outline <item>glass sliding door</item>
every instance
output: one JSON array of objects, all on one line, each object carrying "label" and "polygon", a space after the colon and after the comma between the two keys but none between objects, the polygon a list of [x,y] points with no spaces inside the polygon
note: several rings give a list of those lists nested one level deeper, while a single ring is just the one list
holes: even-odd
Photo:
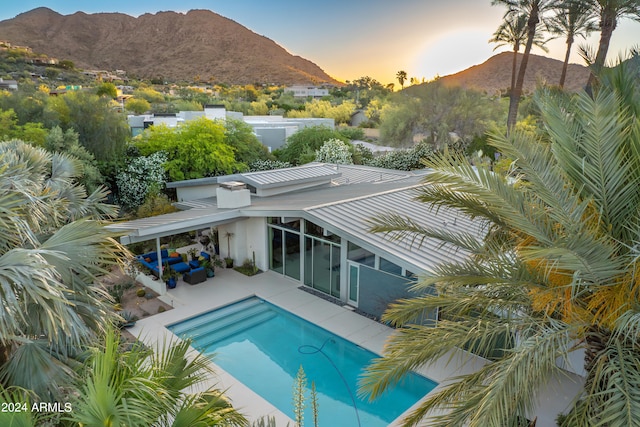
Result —
[{"label": "glass sliding door", "polygon": [[305,227],[305,233],[301,233],[301,224],[299,220],[294,221],[287,218],[272,217],[268,219],[270,259],[270,269],[297,280],[303,280],[304,284],[324,293],[340,299],[340,279],[341,273],[340,262],[341,256],[340,237],[327,232],[322,228],[308,221],[304,221]]},{"label": "glass sliding door", "polygon": [[304,283],[309,286],[322,292],[336,297],[340,297],[340,246],[327,241],[313,237],[305,236],[305,247],[304,256],[305,276]]},{"label": "glass sliding door", "polygon": [[337,298],[340,298],[340,246],[335,245],[331,243],[331,282],[331,295]]},{"label": "glass sliding door", "polygon": [[269,232],[270,250],[270,269],[279,273],[283,273],[283,231],[272,227],[268,227]]},{"label": "glass sliding door", "polygon": [[349,302],[357,307],[358,303],[359,277],[359,267],[357,264],[349,263],[347,268],[349,268],[348,273],[349,274],[348,279],[349,294],[348,296]]},{"label": "glass sliding door", "polygon": [[326,294],[330,294],[331,286],[331,276],[330,272],[331,266],[331,245],[328,243],[317,239],[313,239],[313,251],[312,282],[312,287]]},{"label": "glass sliding door", "polygon": [[296,280],[300,280],[300,238],[299,234],[287,231],[284,231],[284,238],[285,245],[284,250],[284,274]]}]

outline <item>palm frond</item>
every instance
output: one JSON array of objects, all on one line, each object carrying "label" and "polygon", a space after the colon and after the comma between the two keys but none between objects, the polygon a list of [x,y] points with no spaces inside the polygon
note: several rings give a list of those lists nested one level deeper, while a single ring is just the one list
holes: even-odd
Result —
[{"label": "palm frond", "polygon": [[475,234],[461,230],[451,231],[444,228],[435,228],[420,224],[409,217],[404,217],[394,211],[389,213],[381,214],[369,220],[370,231],[376,233],[381,233],[391,240],[408,242],[410,248],[418,248],[422,246],[426,239],[436,239],[443,245],[450,242],[455,248],[471,252],[478,251],[482,246],[482,241],[478,234]]},{"label": "palm frond", "polygon": [[73,372],[56,358],[50,351],[46,340],[33,340],[26,338],[14,337],[13,341],[21,343],[13,353],[11,359],[0,367],[0,383],[30,390],[41,399],[45,400],[59,398],[61,394],[61,387],[66,386],[74,376]]},{"label": "palm frond", "polygon": [[589,370],[585,387],[575,407],[568,415],[568,423],[587,422],[591,426],[636,426],[640,425],[640,391],[637,386],[640,379],[640,366],[637,355],[640,350],[636,341],[628,341],[612,334],[606,342],[603,349],[596,355],[596,359],[593,364],[593,368]]},{"label": "palm frond", "polygon": [[[637,188],[640,183],[640,160],[631,155],[629,148],[630,141],[631,120],[628,114],[620,110],[620,98],[612,91],[600,91],[594,99],[584,94],[576,97],[576,110],[580,113],[571,115],[567,114],[560,106],[548,103],[543,110],[548,131],[553,141],[554,153],[560,167],[572,181],[573,187],[583,200],[593,200],[600,219],[602,228],[622,240],[629,240],[622,235],[626,232],[624,225],[628,223],[629,216],[637,214],[640,204],[640,197]],[[615,224],[618,229],[607,230]]]},{"label": "palm frond", "polygon": [[560,323],[552,323],[537,330],[536,333],[519,342],[517,346],[506,351],[504,357],[481,368],[475,373],[454,378],[429,398],[405,419],[405,426],[417,425],[420,419],[431,416],[428,420],[430,426],[446,426],[455,425],[484,426],[492,425],[507,426],[519,426],[523,417],[532,416],[539,387],[550,379],[564,375],[556,363],[556,357],[561,357],[569,342],[566,326]]}]

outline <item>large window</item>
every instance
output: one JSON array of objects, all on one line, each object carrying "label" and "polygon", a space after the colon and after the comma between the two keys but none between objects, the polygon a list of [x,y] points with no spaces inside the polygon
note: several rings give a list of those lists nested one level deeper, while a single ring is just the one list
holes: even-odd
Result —
[{"label": "large window", "polygon": [[299,229],[300,220],[294,219],[288,222],[281,221],[279,217],[268,218],[269,243],[270,255],[270,269],[286,275],[300,281],[300,234],[294,230]]},{"label": "large window", "polygon": [[[340,298],[340,238],[311,222],[293,218],[269,217],[267,220],[269,233],[270,269],[291,277],[297,280],[301,280],[304,273],[304,284],[327,294]],[[302,223],[304,223],[304,232],[302,241],[300,232]]]},{"label": "large window", "polygon": [[348,247],[347,260],[354,261],[367,266],[371,267],[375,267],[375,254],[363,248],[352,242],[348,242]]},{"label": "large window", "polygon": [[305,251],[304,255],[305,277],[304,283],[313,288],[336,297],[340,297],[340,247],[334,243],[313,237],[309,236],[305,236]]}]

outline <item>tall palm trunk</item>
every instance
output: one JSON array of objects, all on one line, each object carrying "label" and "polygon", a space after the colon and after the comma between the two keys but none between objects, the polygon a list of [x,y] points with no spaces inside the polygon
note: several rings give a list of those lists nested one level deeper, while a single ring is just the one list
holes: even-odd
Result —
[{"label": "tall palm trunk", "polygon": [[511,78],[510,93],[512,93],[515,87],[517,70],[517,60],[519,48],[514,46],[513,54],[512,69]]},{"label": "tall palm trunk", "polygon": [[597,327],[593,326],[585,335],[585,340],[586,346],[584,359],[585,363],[584,369],[587,373],[592,372],[599,356],[606,346],[607,337],[608,333]]},{"label": "tall palm trunk", "polygon": [[601,35],[598,50],[595,61],[592,65],[591,70],[586,87],[587,92],[590,93],[597,74],[604,67],[606,58],[607,55],[612,34],[616,27],[617,21],[615,11],[607,7],[602,11],[601,18]]},{"label": "tall palm trunk", "polygon": [[567,72],[570,55],[574,39],[573,35],[569,35],[566,41],[567,47],[561,75],[560,79],[559,86],[562,89],[564,86],[565,81]]},{"label": "tall palm trunk", "polygon": [[516,84],[510,95],[510,100],[507,123],[507,133],[510,133],[516,122],[519,104],[522,93],[525,75],[528,62],[533,44],[538,23],[539,23],[539,10],[538,3],[534,1],[527,24],[528,29],[527,34],[527,40],[519,70]]}]

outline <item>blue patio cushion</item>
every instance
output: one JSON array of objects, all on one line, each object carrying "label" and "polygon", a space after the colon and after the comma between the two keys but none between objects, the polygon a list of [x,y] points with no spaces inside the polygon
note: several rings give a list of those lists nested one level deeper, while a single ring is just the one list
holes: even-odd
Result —
[{"label": "blue patio cushion", "polygon": [[189,265],[192,269],[196,269],[200,267],[198,260],[191,260],[190,262],[189,260]]},{"label": "blue patio cushion", "polygon": [[178,263],[171,265],[171,268],[175,271],[179,273],[184,273],[190,271],[191,268],[190,267],[187,263],[181,262],[179,263]]},{"label": "blue patio cushion", "polygon": [[183,275],[183,279],[186,283],[193,284],[201,283],[207,280],[206,270],[202,267],[200,267],[187,272]]}]

